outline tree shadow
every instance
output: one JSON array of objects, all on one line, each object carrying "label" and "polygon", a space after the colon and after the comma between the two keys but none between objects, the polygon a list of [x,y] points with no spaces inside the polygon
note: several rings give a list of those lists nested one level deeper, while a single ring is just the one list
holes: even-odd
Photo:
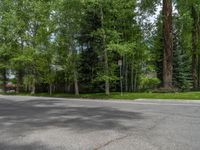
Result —
[{"label": "tree shadow", "polygon": [[35,130],[45,128],[49,126],[57,127],[68,128],[72,130],[86,132],[91,131],[112,129],[123,130],[127,130],[132,127],[123,124],[121,121],[124,120],[139,120],[144,118],[141,113],[136,112],[132,112],[124,111],[108,107],[75,107],[69,106],[61,100],[33,100],[22,102],[14,102],[10,100],[0,100],[0,123],[5,127],[11,129],[17,128],[17,132],[25,132],[29,130]]},{"label": "tree shadow", "polygon": [[[36,142],[28,144],[8,144],[4,142],[5,143],[1,143],[0,141],[0,150],[54,150],[55,148],[53,149],[49,147],[46,145],[44,145],[38,142]],[[58,148],[57,148],[55,149],[60,149]]]}]

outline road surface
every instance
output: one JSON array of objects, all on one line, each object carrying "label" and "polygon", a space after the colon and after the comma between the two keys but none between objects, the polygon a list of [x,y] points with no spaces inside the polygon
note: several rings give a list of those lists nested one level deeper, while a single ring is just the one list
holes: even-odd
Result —
[{"label": "road surface", "polygon": [[166,101],[148,100],[126,101],[110,101],[90,100],[68,99],[45,98],[35,97],[9,96],[0,96],[0,150],[200,150],[200,102],[196,101]]}]

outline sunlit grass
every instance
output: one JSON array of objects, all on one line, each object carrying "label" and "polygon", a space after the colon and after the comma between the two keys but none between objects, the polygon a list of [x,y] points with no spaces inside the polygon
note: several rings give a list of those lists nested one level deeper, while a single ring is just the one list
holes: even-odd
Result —
[{"label": "sunlit grass", "polygon": [[[108,96],[103,93],[96,93],[80,94],[79,96],[73,95],[75,94],[59,93],[53,93],[51,96],[47,93],[38,93],[33,96],[39,96],[56,97],[75,98],[82,98],[99,99],[125,99],[129,100],[142,99],[175,99],[192,100],[200,100],[200,92],[190,92],[172,93],[123,93],[122,97],[121,94],[117,92],[113,92],[115,93],[112,93]],[[18,95],[22,95],[27,96],[31,94],[27,93],[19,93],[21,94],[16,94]],[[16,95],[15,93],[9,93],[11,94],[6,94],[9,95]]]},{"label": "sunlit grass", "polygon": [[106,96],[106,95],[102,93],[94,94],[85,94],[81,95],[84,97],[91,98],[96,98],[117,99],[127,99],[131,100],[138,99],[189,99],[200,100],[200,92],[185,92],[181,93],[123,93],[122,97],[120,94],[121,93],[111,93],[111,95],[110,96]]}]

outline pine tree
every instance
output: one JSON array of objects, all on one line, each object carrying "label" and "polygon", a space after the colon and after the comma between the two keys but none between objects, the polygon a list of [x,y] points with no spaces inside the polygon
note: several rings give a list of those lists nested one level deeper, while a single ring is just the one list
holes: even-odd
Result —
[{"label": "pine tree", "polygon": [[191,72],[190,70],[191,66],[189,65],[191,61],[190,62],[190,58],[187,52],[184,47],[181,43],[183,43],[183,41],[181,39],[181,30],[174,27],[173,34],[174,34],[173,43],[173,83],[174,87],[178,88],[182,90],[187,90],[191,88],[192,83]]},{"label": "pine tree", "polygon": [[163,27],[162,15],[160,14],[157,19],[156,25],[156,29],[153,35],[153,39],[152,46],[153,44],[152,51],[153,58],[155,69],[157,74],[157,78],[161,81],[161,85],[163,85],[163,70],[162,72],[163,64],[163,48],[164,50],[163,41],[164,41],[163,34],[163,30],[162,25]]}]

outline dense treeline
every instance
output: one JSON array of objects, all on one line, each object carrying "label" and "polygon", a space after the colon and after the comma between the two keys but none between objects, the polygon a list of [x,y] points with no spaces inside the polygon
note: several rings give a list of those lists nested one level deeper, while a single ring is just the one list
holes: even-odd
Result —
[{"label": "dense treeline", "polygon": [[[51,94],[54,92],[73,92],[77,95],[84,92],[104,92],[109,95],[111,91],[120,91],[120,90],[132,92],[140,90],[158,90],[163,91],[186,90],[196,90],[200,88],[200,0],[177,0],[173,2],[170,0],[145,0],[141,1],[135,0],[59,0],[55,1],[51,0],[0,0],[0,74],[2,87],[6,92],[7,84],[13,76],[12,82],[16,85],[16,92],[30,92],[34,94],[37,92],[48,92]],[[150,17],[159,12],[159,14],[156,18]]]}]

